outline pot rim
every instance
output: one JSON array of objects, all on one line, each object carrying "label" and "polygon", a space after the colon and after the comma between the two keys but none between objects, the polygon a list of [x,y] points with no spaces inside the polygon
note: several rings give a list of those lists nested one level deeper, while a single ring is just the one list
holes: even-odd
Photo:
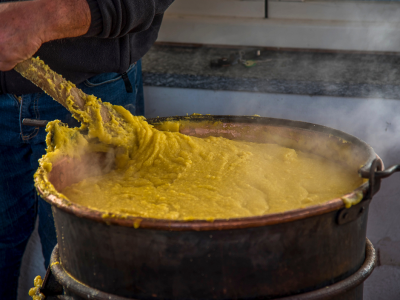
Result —
[{"label": "pot rim", "polygon": [[[227,219],[215,219],[214,221],[198,220],[193,220],[189,221],[147,218],[123,215],[124,214],[109,214],[82,206],[53,195],[43,196],[46,195],[37,183],[36,186],[37,190],[44,200],[56,207],[75,216],[110,225],[148,229],[175,231],[203,231],[218,230],[239,229],[264,226],[290,222],[331,212],[346,207],[342,198],[354,198],[361,193],[363,194],[361,202],[365,200],[369,187],[369,183],[367,181],[351,192],[338,198],[333,199],[321,204],[279,213],[248,217]],[[304,122],[273,118],[253,116],[238,116],[197,115],[193,116],[185,116],[154,118],[146,120],[151,124],[156,124],[164,121],[179,120],[206,121],[204,120],[241,123],[255,123],[274,126],[285,127],[293,127],[300,129],[320,132],[326,134],[330,134],[334,136],[356,144],[366,150],[369,157],[362,169],[370,166],[372,162],[377,156],[372,148],[363,141],[347,133],[328,127],[316,124]],[[38,178],[34,179],[38,183]]]}]

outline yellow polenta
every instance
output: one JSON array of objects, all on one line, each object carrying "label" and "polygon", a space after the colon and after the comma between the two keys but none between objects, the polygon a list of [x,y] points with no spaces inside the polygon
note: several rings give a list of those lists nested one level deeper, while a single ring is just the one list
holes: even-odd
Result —
[{"label": "yellow polenta", "polygon": [[[343,165],[331,162],[318,156],[297,151],[274,144],[265,144],[230,140],[219,137],[200,138],[187,136],[177,132],[160,131],[151,126],[141,117],[129,116],[132,133],[138,138],[125,141],[131,144],[120,153],[112,148],[103,151],[113,151],[117,161],[116,168],[107,174],[86,179],[63,190],[62,194],[72,202],[105,212],[153,218],[186,220],[201,219],[209,220],[251,216],[280,212],[321,203],[343,195],[351,191],[362,183],[356,172]],[[52,133],[53,142],[66,152],[80,153],[76,148],[93,146],[78,131],[63,126],[59,123],[55,123],[48,128]],[[73,137],[76,145],[65,143]]]}]

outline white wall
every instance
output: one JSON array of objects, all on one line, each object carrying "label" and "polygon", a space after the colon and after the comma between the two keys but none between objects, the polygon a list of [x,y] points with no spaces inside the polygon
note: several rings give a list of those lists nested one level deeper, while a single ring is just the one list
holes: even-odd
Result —
[{"label": "white wall", "polygon": [[268,19],[265,19],[264,2],[257,0],[244,1],[236,0],[175,0],[165,15],[158,39],[159,42],[253,46],[287,48],[368,51],[381,51],[398,52],[400,44],[400,28],[399,24],[400,2],[386,2],[360,1],[356,3],[349,1],[269,1]]}]

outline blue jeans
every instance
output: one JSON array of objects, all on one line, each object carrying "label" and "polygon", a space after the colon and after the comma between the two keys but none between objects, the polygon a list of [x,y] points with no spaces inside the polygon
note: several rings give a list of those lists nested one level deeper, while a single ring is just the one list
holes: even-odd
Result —
[{"label": "blue jeans", "polygon": [[[53,219],[50,205],[39,197],[38,197],[33,184],[33,176],[38,166],[38,160],[45,152],[45,139],[46,133],[44,129],[21,125],[24,118],[47,120],[53,120],[58,119],[73,126],[78,124],[67,110],[47,95],[43,93],[32,94],[23,95],[19,98],[10,94],[0,95],[0,300],[15,300],[16,298],[21,261],[27,242],[34,228],[36,217],[39,217],[39,231],[46,267],[49,263],[51,253],[57,242]],[[133,93],[128,93],[123,79],[120,74],[114,73],[102,74],[91,78],[78,86],[86,93],[95,95],[104,101],[123,106],[133,114],[144,115],[143,89],[141,73],[141,62],[139,61],[136,65],[132,65],[126,73],[133,88]]]}]

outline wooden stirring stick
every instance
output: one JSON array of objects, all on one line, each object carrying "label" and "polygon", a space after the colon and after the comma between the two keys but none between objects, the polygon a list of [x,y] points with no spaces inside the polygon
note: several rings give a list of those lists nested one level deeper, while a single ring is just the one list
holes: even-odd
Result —
[{"label": "wooden stirring stick", "polygon": [[[43,61],[38,58],[31,58],[16,65],[14,69],[24,77],[29,80],[44,91],[56,101],[72,112],[67,105],[68,101],[72,101],[74,109],[82,111],[85,109],[85,100],[87,96],[83,91],[75,87],[75,85],[68,81],[59,74],[50,69]],[[100,113],[104,123],[107,123],[110,119],[110,113],[106,107],[102,105]]]}]

